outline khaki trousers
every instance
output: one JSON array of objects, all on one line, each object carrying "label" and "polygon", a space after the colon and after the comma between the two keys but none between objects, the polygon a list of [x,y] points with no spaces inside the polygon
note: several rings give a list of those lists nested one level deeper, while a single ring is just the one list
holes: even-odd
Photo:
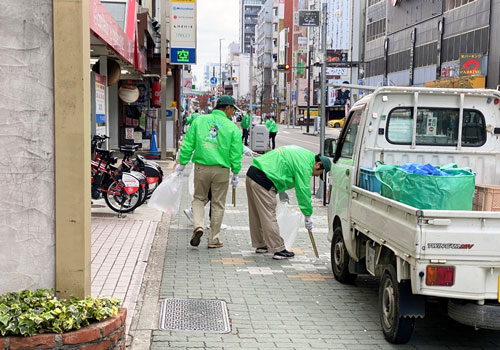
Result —
[{"label": "khaki trousers", "polygon": [[208,201],[208,193],[211,188],[211,213],[210,229],[208,233],[208,244],[215,244],[219,242],[219,237],[220,227],[223,219],[227,192],[229,183],[229,169],[218,166],[208,166],[199,164],[195,164],[194,177],[194,194],[192,204],[193,211],[194,231],[201,228],[204,231],[204,208]]},{"label": "khaki trousers", "polygon": [[276,208],[277,202],[276,197],[277,193],[274,187],[268,191],[263,187],[247,176],[246,179],[246,186],[248,202],[249,221],[252,246],[256,248],[267,246],[270,252],[275,253],[285,249],[284,241],[280,235],[276,215]]}]

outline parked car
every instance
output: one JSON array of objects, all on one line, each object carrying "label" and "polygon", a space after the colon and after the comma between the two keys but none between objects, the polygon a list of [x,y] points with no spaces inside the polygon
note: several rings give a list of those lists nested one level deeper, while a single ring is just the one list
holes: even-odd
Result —
[{"label": "parked car", "polygon": [[343,128],[345,120],[344,118],[340,119],[333,119],[329,121],[328,122],[328,127],[333,128]]}]

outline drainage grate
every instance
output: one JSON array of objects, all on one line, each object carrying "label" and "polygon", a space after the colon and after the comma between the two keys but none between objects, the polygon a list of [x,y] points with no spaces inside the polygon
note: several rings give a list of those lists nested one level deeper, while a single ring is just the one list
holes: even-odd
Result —
[{"label": "drainage grate", "polygon": [[231,332],[226,302],[221,300],[189,299],[185,299],[169,298],[162,301],[160,316],[160,330],[189,331],[197,331],[209,333],[227,333]]}]

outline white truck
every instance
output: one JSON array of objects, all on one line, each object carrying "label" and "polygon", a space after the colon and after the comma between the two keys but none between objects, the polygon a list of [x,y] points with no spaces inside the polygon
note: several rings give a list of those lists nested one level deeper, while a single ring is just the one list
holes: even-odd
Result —
[{"label": "white truck", "polygon": [[477,184],[500,185],[500,91],[484,89],[450,89],[403,87],[381,87],[354,104],[338,139],[326,139],[325,154],[333,158],[330,180],[331,191],[328,211],[329,229],[328,239],[331,243],[331,263],[334,276],[341,283],[353,282],[357,274],[369,274],[380,277],[379,296],[380,320],[385,338],[391,343],[405,343],[411,338],[416,318],[425,316],[425,298],[441,298],[447,302],[448,315],[458,322],[478,328],[500,329],[500,212],[483,211],[433,210],[416,208],[382,196],[378,193],[360,187],[360,171],[362,167],[373,168],[377,161],[395,165],[414,163],[440,165],[455,163],[460,167],[471,167]]}]

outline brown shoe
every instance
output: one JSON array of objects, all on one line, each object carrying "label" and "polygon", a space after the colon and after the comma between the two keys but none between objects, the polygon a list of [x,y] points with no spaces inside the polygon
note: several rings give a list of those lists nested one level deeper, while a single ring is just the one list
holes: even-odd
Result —
[{"label": "brown shoe", "polygon": [[223,247],[223,242],[218,242],[216,243],[210,243],[208,244],[208,248],[218,248]]},{"label": "brown shoe", "polygon": [[195,247],[199,245],[200,244],[200,240],[203,234],[203,230],[200,229],[194,232],[190,241],[190,245]]}]

